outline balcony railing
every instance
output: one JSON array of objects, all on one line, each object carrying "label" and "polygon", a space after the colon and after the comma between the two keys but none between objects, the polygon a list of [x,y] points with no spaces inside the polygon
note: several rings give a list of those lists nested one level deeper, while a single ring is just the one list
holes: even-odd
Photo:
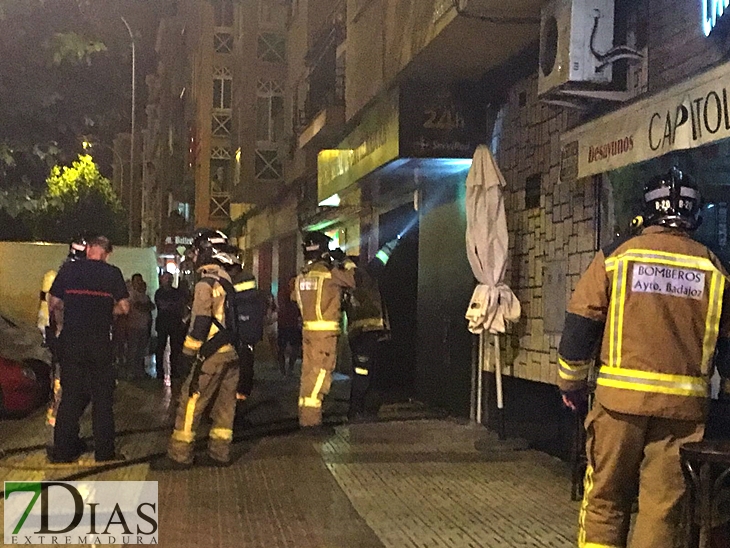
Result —
[{"label": "balcony railing", "polygon": [[340,0],[325,21],[324,25],[316,34],[311,47],[306,56],[305,60],[309,68],[309,75],[307,79],[307,96],[304,102],[304,106],[298,110],[295,123],[299,131],[307,126],[322,110],[331,106],[343,105],[345,96],[345,61],[337,58],[337,48],[346,38],[346,4],[345,0]]}]

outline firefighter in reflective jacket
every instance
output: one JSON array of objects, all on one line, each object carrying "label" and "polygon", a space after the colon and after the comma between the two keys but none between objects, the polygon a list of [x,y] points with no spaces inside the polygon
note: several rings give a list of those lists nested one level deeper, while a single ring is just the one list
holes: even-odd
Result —
[{"label": "firefighter in reflective jacket", "polygon": [[184,469],[193,465],[193,445],[202,414],[213,399],[210,414],[212,423],[209,433],[207,462],[212,465],[225,466],[230,463],[230,448],[236,403],[235,394],[239,376],[239,366],[236,352],[226,332],[225,304],[226,292],[219,280],[231,281],[225,268],[238,261],[237,249],[228,244],[227,236],[218,231],[202,230],[193,241],[196,269],[202,277],[195,287],[190,327],[183,348],[183,359],[192,362],[188,375],[182,387],[174,428],[168,447],[168,459],[155,463],[154,469]]},{"label": "firefighter in reflective jacket", "polygon": [[355,287],[354,269],[355,265],[351,260],[336,261],[330,256],[329,247],[330,238],[319,232],[309,232],[303,238],[304,257],[306,264],[301,273],[297,276],[295,290],[293,296],[297,301],[301,312],[303,324],[303,354],[299,401],[298,405],[300,427],[314,427],[322,424],[322,398],[329,393],[332,374],[335,368],[337,343],[340,330],[342,290]]},{"label": "firefighter in reflective jacket", "polygon": [[585,492],[580,511],[578,545],[584,548],[624,548],[627,542],[632,504],[638,492],[639,510],[632,536],[632,545],[641,548],[671,548],[683,545],[680,524],[685,488],[678,450],[682,444],[702,439],[708,406],[708,387],[717,347],[719,373],[727,379],[730,326],[730,298],[728,275],[712,252],[688,236],[699,224],[700,194],[691,179],[675,168],[668,173],[654,178],[644,187],[645,227],[639,234],[599,252],[578,283],[570,301],[559,352],[559,384],[565,405],[575,410],[587,404],[586,380],[596,349],[600,346],[600,367],[597,374],[594,404],[586,420],[587,429]]},{"label": "firefighter in reflective jacket", "polygon": [[353,362],[353,372],[348,419],[352,422],[376,419],[378,406],[373,389],[373,377],[376,373],[379,343],[388,338],[390,328],[386,311],[380,292],[378,280],[397,242],[393,240],[385,245],[368,264],[355,270],[355,287],[345,294],[345,308],[347,316],[347,334]]}]

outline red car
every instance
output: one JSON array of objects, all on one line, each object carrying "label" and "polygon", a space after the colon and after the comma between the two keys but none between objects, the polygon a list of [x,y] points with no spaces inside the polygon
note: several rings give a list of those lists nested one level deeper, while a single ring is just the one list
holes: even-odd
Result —
[{"label": "red car", "polygon": [[50,386],[50,353],[43,345],[42,336],[38,330],[32,327],[24,327],[0,315],[0,414],[17,416],[27,414],[48,401]]},{"label": "red car", "polygon": [[0,414],[25,415],[48,401],[50,385],[49,374],[49,367],[41,362],[20,362],[0,357]]}]

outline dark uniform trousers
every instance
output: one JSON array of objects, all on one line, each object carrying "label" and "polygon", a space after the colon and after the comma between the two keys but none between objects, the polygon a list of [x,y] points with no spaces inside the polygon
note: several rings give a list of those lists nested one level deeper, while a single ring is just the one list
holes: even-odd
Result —
[{"label": "dark uniform trousers", "polygon": [[338,333],[329,331],[314,331],[304,330],[303,335],[303,355],[300,388],[299,407],[299,424],[304,427],[321,425],[322,421],[322,399],[329,393],[332,377],[336,364]]},{"label": "dark uniform trousers", "polygon": [[702,440],[704,430],[704,422],[633,415],[611,411],[596,402],[586,421],[587,441],[586,445],[587,469],[585,480],[585,492],[579,516],[579,548],[624,548],[627,544],[632,505],[636,498],[636,485],[640,490],[639,505],[640,509],[633,529],[631,546],[637,548],[679,548],[684,546],[675,539],[681,539],[682,516],[685,488],[678,450],[684,443]]},{"label": "dark uniform trousers", "polygon": [[373,383],[373,377],[376,372],[377,361],[378,341],[381,335],[380,331],[364,331],[351,336],[349,342],[352,356],[353,370],[353,378],[351,386],[350,408],[349,412],[350,416],[372,411],[366,408],[366,399],[371,390]]},{"label": "dark uniform trousers", "polygon": [[238,382],[237,393],[247,396],[250,395],[253,387],[254,375],[254,349],[252,345],[242,345],[242,348],[238,349],[239,355],[240,372]]},{"label": "dark uniform trousers", "polygon": [[113,394],[115,387],[115,373],[112,364],[110,347],[108,355],[95,357],[81,353],[62,359],[61,374],[61,383],[63,387],[63,394],[58,409],[54,432],[54,458],[58,460],[71,460],[78,457],[79,439],[79,422],[88,404],[92,403],[92,424],[95,447],[95,456],[97,460],[112,459],[115,455],[115,428],[113,412]]},{"label": "dark uniform trousers", "polygon": [[181,389],[181,399],[177,412],[174,430],[168,448],[168,456],[177,462],[192,463],[195,437],[202,415],[212,400],[210,415],[212,423],[209,433],[208,448],[209,455],[217,461],[226,462],[230,461],[230,446],[233,435],[233,426],[236,404],[235,394],[239,376],[239,363],[235,353],[229,352],[215,353],[203,363],[199,379],[199,392],[188,397],[194,371],[189,373]]}]

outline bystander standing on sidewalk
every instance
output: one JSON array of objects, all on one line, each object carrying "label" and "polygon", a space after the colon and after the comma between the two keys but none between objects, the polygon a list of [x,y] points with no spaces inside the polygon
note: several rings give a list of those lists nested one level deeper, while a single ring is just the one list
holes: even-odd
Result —
[{"label": "bystander standing on sidewalk", "polygon": [[128,344],[127,353],[127,372],[130,378],[143,378],[145,374],[145,359],[149,352],[149,347],[151,316],[154,305],[146,292],[146,284],[141,274],[137,273],[132,276],[132,289],[130,293],[130,310],[127,321]]},{"label": "bystander standing on sidewalk", "polygon": [[155,305],[157,309],[157,316],[155,322],[155,327],[157,336],[155,353],[156,359],[156,375],[158,379],[162,379],[166,376],[164,368],[165,350],[169,340],[170,353],[169,358],[169,370],[167,374],[172,378],[177,378],[181,376],[180,358],[185,334],[184,319],[187,303],[187,295],[183,290],[173,287],[172,283],[173,279],[172,274],[166,272],[160,276],[160,286],[155,295]]}]

